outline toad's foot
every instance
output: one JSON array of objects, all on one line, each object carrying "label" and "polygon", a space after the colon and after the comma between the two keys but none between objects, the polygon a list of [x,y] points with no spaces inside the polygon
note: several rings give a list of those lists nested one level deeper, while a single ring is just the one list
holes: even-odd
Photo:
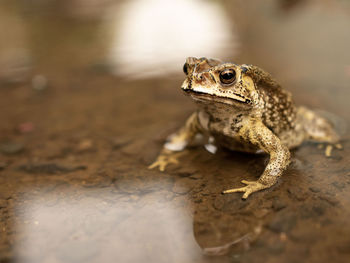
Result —
[{"label": "toad's foot", "polygon": [[168,164],[178,164],[179,162],[178,158],[184,154],[186,152],[184,151],[180,152],[171,152],[163,153],[159,155],[155,162],[148,166],[148,169],[152,169],[156,167],[159,167],[159,170],[163,172]]},{"label": "toad's foot", "polygon": [[[332,155],[332,151],[334,148],[338,149],[342,149],[342,145],[339,143],[335,144],[330,144],[326,145],[325,149],[325,153],[324,151],[326,157],[331,157]],[[325,145],[320,144],[319,148],[322,149],[324,146]]]},{"label": "toad's foot", "polygon": [[244,194],[242,197],[242,199],[247,199],[249,195],[253,193],[270,187],[270,186],[263,184],[257,181],[250,181],[242,180],[241,182],[244,184],[248,185],[244,187],[231,189],[223,191],[222,194],[225,194],[237,192],[244,192]]}]

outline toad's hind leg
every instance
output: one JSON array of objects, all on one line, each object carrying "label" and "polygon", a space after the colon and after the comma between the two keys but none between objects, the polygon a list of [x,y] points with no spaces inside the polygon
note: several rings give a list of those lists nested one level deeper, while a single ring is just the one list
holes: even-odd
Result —
[{"label": "toad's hind leg", "polygon": [[325,156],[330,157],[334,145],[338,149],[342,148],[339,142],[339,136],[335,130],[333,124],[328,120],[324,118],[318,114],[304,107],[299,107],[298,112],[302,119],[303,126],[307,139],[311,141],[328,144],[325,151]]}]

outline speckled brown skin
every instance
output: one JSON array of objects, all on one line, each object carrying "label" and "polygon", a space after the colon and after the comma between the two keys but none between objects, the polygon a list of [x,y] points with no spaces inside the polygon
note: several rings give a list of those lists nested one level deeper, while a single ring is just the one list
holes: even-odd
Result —
[{"label": "speckled brown skin", "polygon": [[149,168],[158,167],[163,171],[168,163],[178,163],[177,157],[194,139],[197,134],[207,135],[214,138],[216,144],[235,151],[251,152],[255,153],[262,151],[270,155],[270,159],[263,173],[257,181],[242,181],[246,186],[225,191],[222,193],[244,192],[242,199],[246,199],[251,193],[268,188],[275,184],[290,162],[290,154],[289,149],[296,147],[306,140],[336,144],[339,139],[331,124],[326,120],[307,108],[295,106],[290,93],[282,89],[280,85],[272,78],[270,74],[253,65],[238,65],[231,63],[223,63],[218,60],[202,58],[198,59],[190,57],[185,61],[184,70],[187,77],[182,86],[183,91],[188,95],[198,104],[199,108],[187,121],[185,126],[170,137],[158,159]]}]

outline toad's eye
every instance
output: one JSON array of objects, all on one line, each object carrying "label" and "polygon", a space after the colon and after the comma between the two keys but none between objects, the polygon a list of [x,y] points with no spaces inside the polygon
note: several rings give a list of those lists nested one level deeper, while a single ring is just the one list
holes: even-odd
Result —
[{"label": "toad's eye", "polygon": [[236,72],[232,69],[226,69],[221,72],[220,73],[219,78],[220,76],[220,80],[222,84],[227,84],[225,85],[232,84],[236,79]]},{"label": "toad's eye", "polygon": [[187,76],[188,74],[188,65],[186,62],[183,66],[183,71]]}]

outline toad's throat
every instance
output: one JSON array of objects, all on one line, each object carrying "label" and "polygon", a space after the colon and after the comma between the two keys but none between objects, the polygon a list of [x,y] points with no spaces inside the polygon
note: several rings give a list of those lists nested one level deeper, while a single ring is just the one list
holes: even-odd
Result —
[{"label": "toad's throat", "polygon": [[243,98],[238,95],[232,94],[236,98],[228,97],[221,97],[203,92],[194,90],[192,89],[184,89],[185,92],[189,95],[195,100],[206,101],[211,101],[218,102],[232,105],[233,103],[246,104],[244,105],[250,104],[251,101],[248,99]]}]

